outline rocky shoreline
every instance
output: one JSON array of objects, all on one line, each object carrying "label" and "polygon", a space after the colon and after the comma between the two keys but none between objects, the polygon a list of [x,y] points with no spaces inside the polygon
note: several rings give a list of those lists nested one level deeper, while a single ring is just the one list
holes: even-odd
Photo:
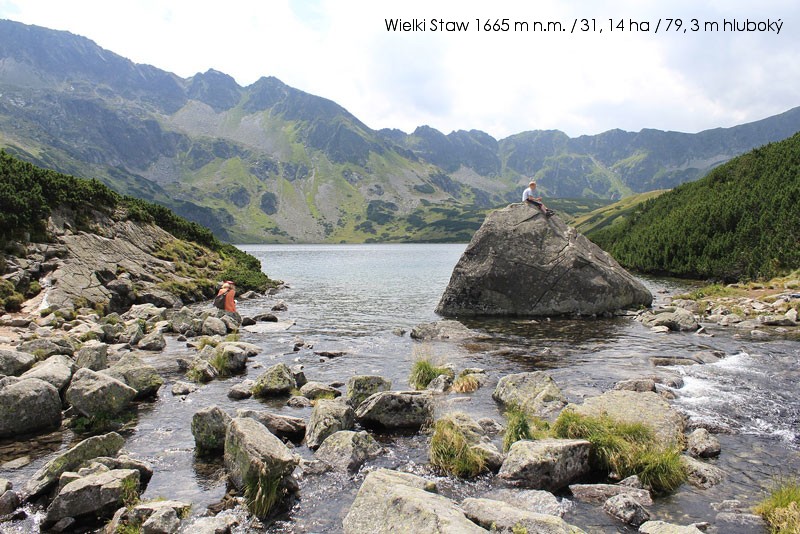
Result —
[{"label": "rocky shoreline", "polygon": [[[229,390],[229,398],[286,398],[289,405],[314,406],[308,420],[257,410],[240,410],[231,415],[211,405],[197,411],[191,425],[198,454],[222,456],[233,492],[223,508],[246,509],[265,518],[289,505],[299,488],[295,477],[322,476],[329,472],[353,474],[383,450],[370,432],[424,432],[444,416],[468,435],[487,460],[487,468],[509,487],[501,493],[456,502],[436,493],[435,483],[416,475],[383,469],[369,471],[343,524],[345,533],[380,531],[386,525],[417,532],[482,532],[493,526],[498,531],[583,532],[563,521],[564,510],[555,494],[581,501],[602,503],[604,512],[641,532],[700,532],[710,525],[672,525],[650,519],[647,508],[656,496],[634,479],[585,485],[586,477],[598,469],[590,463],[591,443],[579,440],[522,440],[503,453],[495,444],[506,422],[472,419],[468,414],[435,416],[435,404],[453,390],[452,378],[441,374],[425,391],[394,391],[389,380],[379,376],[354,376],[345,384],[324,384],[307,380],[302,370],[278,364],[264,370],[256,380],[243,380]],[[13,521],[27,514],[26,502],[44,510],[43,530],[59,532],[103,527],[110,533],[120,525],[140,526],[143,532],[226,532],[243,519],[241,514],[188,511],[192,503],[165,500],[154,504],[137,502],[153,472],[146,462],[124,454],[124,439],[111,429],[123,428],[138,403],[168,393],[161,375],[147,363],[148,355],[162,351],[169,336],[195,349],[196,357],[175,362],[186,374],[186,380],[172,384],[171,394],[187,395],[215,378],[242,374],[260,347],[235,340],[235,332],[279,322],[274,312],[287,309],[278,301],[274,309],[246,318],[212,309],[166,308],[150,304],[134,305],[123,313],[100,316],[90,309],[61,308],[42,315],[17,314],[0,317],[0,434],[7,443],[30,440],[59,428],[80,428],[90,436],[54,457],[22,488],[0,479],[0,516]],[[686,429],[684,420],[667,402],[681,387],[680,377],[647,376],[618,383],[613,390],[571,406],[542,371],[502,377],[492,396],[500,405],[522,405],[531,416],[553,417],[563,410],[607,414],[618,420],[645,423],[663,440],[683,444],[682,462],[692,485],[707,489],[724,480],[725,474],[705,460],[721,453],[718,440],[705,428]],[[669,305],[636,313],[636,319],[659,332],[689,331],[712,336],[711,326],[755,338],[796,334],[800,294],[786,289],[763,299],[742,298],[698,304],[696,300],[672,299]],[[416,328],[410,334],[415,340],[443,339],[458,342],[474,335],[459,322],[446,320]],[[733,501],[718,504],[727,520],[764,529],[762,520]],[[710,363],[725,355],[709,353],[654,365],[692,365]],[[292,449],[303,444],[314,452],[313,461],[299,457]],[[480,368],[468,372],[480,378]]]}]

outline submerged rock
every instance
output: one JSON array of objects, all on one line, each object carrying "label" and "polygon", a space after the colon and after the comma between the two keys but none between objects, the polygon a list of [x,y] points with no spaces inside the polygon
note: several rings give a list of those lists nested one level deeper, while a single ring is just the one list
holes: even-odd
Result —
[{"label": "submerged rock", "polygon": [[455,268],[449,283],[436,309],[437,313],[446,316],[506,315],[540,316],[575,314],[585,315],[600,314],[624,308],[651,305],[652,295],[640,282],[626,271],[608,254],[556,217],[547,218],[537,209],[526,204],[512,204],[507,207],[490,213],[471,241]]}]

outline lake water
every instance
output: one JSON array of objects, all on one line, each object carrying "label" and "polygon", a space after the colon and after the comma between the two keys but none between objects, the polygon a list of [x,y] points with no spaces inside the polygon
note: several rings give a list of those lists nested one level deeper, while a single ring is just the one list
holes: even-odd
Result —
[{"label": "lake water", "polygon": [[[156,401],[140,406],[137,426],[126,434],[126,451],[152,463],[156,472],[144,495],[193,501],[195,514],[221,499],[226,492],[225,474],[220,462],[197,460],[189,422],[198,409],[215,404],[232,414],[239,408],[262,409],[308,419],[311,410],[286,407],[285,401],[228,400],[228,388],[246,378],[254,378],[273,363],[303,364],[308,380],[342,384],[355,374],[379,374],[392,380],[394,389],[408,389],[408,374],[415,359],[424,356],[461,368],[483,367],[492,380],[475,393],[443,396],[437,410],[455,409],[503,422],[503,415],[490,396],[499,377],[518,372],[547,369],[572,403],[606,391],[621,379],[662,374],[680,374],[686,383],[672,403],[695,423],[701,423],[721,431],[722,455],[712,462],[728,474],[725,483],[705,491],[687,485],[650,508],[653,518],[688,524],[697,521],[716,522],[712,504],[733,498],[754,505],[776,478],[799,473],[800,397],[798,390],[800,350],[797,342],[779,339],[755,342],[724,329],[710,329],[711,336],[683,333],[657,334],[629,317],[571,320],[473,320],[465,323],[480,335],[469,343],[413,341],[406,332],[418,324],[438,320],[433,311],[465,246],[461,244],[371,245],[256,245],[240,247],[260,259],[265,272],[290,286],[273,297],[238,302],[242,316],[268,311],[278,298],[286,302],[289,310],[276,313],[282,321],[293,321],[291,328],[265,333],[245,333],[241,338],[262,348],[245,375],[212,382],[184,398],[170,395],[171,384],[183,378],[174,359],[194,353],[172,338],[165,352],[149,358],[167,380]],[[266,528],[268,532],[341,532],[341,523],[365,475],[349,477],[340,475],[309,476],[300,480],[301,497],[289,513]],[[388,452],[368,464],[413,472],[437,481],[441,493],[457,499],[482,495],[500,484],[488,476],[467,482],[439,476],[427,466],[427,435],[377,436]],[[590,532],[632,532],[591,505],[572,504],[564,519]],[[720,350],[727,358],[714,365],[666,368],[653,366],[650,358],[688,355],[703,350]],[[18,485],[53,454],[42,447],[33,451],[31,465],[0,473]],[[644,282],[660,300],[683,289],[681,283],[646,278]],[[726,526],[718,532],[753,532],[743,527]],[[314,454],[303,445],[295,452],[311,460]],[[66,432],[62,443],[50,449],[67,447],[73,438]],[[21,533],[32,527],[30,522],[13,526]],[[322,357],[317,352],[342,354],[337,357]],[[296,352],[292,348],[302,341],[306,347]]]}]

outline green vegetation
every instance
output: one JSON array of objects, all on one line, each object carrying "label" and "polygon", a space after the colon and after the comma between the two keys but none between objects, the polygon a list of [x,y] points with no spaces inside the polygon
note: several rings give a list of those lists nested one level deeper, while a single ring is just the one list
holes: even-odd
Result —
[{"label": "green vegetation", "polygon": [[506,413],[507,423],[503,440],[503,449],[506,453],[515,442],[522,440],[528,440],[532,439],[532,432],[526,414],[515,406],[508,409]]},{"label": "green vegetation", "polygon": [[447,375],[452,376],[453,372],[451,368],[435,366],[428,358],[421,358],[414,362],[409,378],[409,385],[418,391],[424,389],[429,385],[431,381],[441,375]]},{"label": "green vegetation", "polygon": [[757,505],[754,511],[765,519],[770,527],[770,531],[774,534],[791,534],[800,532],[800,482],[796,478],[779,480],[775,483],[768,496]]},{"label": "green vegetation", "polygon": [[272,474],[266,470],[259,472],[252,470],[248,476],[244,479],[244,496],[246,505],[250,513],[261,519],[266,518],[280,498],[280,477]]},{"label": "green vegetation", "polygon": [[441,419],[435,423],[430,446],[430,460],[431,464],[459,477],[470,478],[475,477],[486,468],[486,459],[484,454],[479,450],[471,446],[470,442],[462,429],[452,421],[445,419]]},{"label": "green vegetation", "polygon": [[503,442],[503,449],[506,453],[516,441],[528,439],[542,439],[553,436],[549,423],[543,419],[529,417],[522,409],[515,405],[510,405],[505,414],[507,421]]},{"label": "green vegetation", "polygon": [[800,266],[800,177],[800,133],[786,140],[766,145],[736,158],[712,171],[697,182],[687,183],[644,203],[622,224],[610,226],[587,235],[614,256],[622,265],[645,272],[705,279],[710,278],[726,281],[766,279],[781,275]]},{"label": "green vegetation", "polygon": [[96,434],[113,431],[117,431],[127,424],[136,420],[137,414],[135,409],[131,409],[115,414],[99,413],[90,417],[81,415],[76,417],[72,420],[70,425],[75,433],[80,434]]},{"label": "green vegetation", "polygon": [[[176,240],[166,244],[155,254],[159,257],[175,263],[178,278],[164,284],[163,288],[191,301],[212,295],[218,279],[229,279],[235,282],[240,290],[252,290],[263,291],[277,284],[261,271],[260,261],[230,244],[220,243],[210,230],[176,215],[166,207],[139,199],[121,196],[97,180],[87,180],[40,168],[15,158],[0,149],[0,248],[9,249],[27,241],[48,241],[45,222],[54,210],[60,209],[70,211],[79,230],[92,231],[93,213],[100,213],[118,220],[127,220],[155,224],[174,235]],[[4,281],[0,286],[0,304],[7,311],[17,311],[25,299],[36,295],[42,289],[36,280],[22,287],[15,287]]]},{"label": "green vegetation", "polygon": [[650,486],[656,493],[671,493],[684,482],[687,476],[680,460],[680,447],[673,445],[666,445],[658,442],[650,428],[642,424],[617,422],[608,417],[593,417],[580,415],[570,410],[563,410],[553,425],[552,432],[558,438],[585,439],[592,443],[592,452],[591,463],[606,472],[612,472],[622,477],[626,477],[636,474],[646,486]]}]

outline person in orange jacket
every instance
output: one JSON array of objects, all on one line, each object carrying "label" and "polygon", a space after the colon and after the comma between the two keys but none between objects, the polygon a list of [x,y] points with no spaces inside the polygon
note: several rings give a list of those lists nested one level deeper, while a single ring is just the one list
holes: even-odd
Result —
[{"label": "person in orange jacket", "polygon": [[235,286],[234,282],[230,281],[225,281],[222,285],[220,289],[217,294],[218,297],[224,294],[224,305],[222,309],[227,312],[236,313],[235,292]]}]

